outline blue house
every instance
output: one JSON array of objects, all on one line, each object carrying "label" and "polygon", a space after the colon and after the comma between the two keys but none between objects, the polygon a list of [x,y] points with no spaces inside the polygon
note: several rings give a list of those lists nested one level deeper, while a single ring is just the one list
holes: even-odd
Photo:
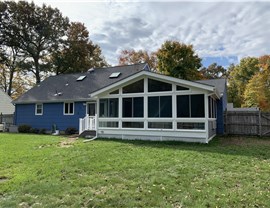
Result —
[{"label": "blue house", "polygon": [[27,124],[34,128],[45,129],[50,130],[52,125],[56,124],[60,131],[63,131],[69,127],[73,127],[77,129],[80,134],[89,131],[94,131],[98,137],[109,138],[153,140],[170,140],[185,141],[207,143],[217,134],[223,134],[223,112],[226,108],[227,103],[226,88],[226,80],[222,79],[195,81],[188,81],[152,72],[147,64],[136,64],[132,65],[91,69],[87,72],[78,74],[66,74],[49,77],[14,101],[15,107],[15,119],[16,125]]}]

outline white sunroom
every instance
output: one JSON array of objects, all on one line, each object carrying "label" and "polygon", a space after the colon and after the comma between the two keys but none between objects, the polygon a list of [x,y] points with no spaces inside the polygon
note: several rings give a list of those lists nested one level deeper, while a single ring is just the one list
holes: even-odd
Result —
[{"label": "white sunroom", "polygon": [[[90,126],[96,130],[97,137],[108,138],[131,139],[166,141],[170,140],[207,143],[216,135],[216,121],[217,109],[216,100],[220,98],[220,94],[214,86],[207,85],[175,78],[147,71],[142,71],[120,81],[95,92],[90,95],[93,102],[96,102],[96,106],[95,125]],[[80,123],[81,132],[88,129],[86,127],[82,128]]]}]

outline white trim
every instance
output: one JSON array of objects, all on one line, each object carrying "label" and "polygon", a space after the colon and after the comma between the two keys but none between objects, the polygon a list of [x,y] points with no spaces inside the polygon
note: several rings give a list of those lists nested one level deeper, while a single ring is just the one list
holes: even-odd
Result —
[{"label": "white trim", "polygon": [[[43,115],[43,103],[36,103],[35,106],[35,115]],[[41,105],[41,113],[37,113],[37,105]]]},{"label": "white trim", "polygon": [[[75,107],[75,102],[64,102],[63,105],[63,115],[74,115]],[[68,104],[68,112],[70,108],[70,104],[73,103],[73,113],[65,113],[65,104]]]}]

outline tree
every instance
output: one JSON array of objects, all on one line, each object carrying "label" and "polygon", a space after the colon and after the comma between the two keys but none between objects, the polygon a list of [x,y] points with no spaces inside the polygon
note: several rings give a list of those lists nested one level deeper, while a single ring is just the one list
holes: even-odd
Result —
[{"label": "tree", "polygon": [[157,63],[157,61],[156,54],[152,52],[153,53],[148,53],[148,52],[144,50],[140,50],[136,51],[133,49],[131,50],[122,50],[119,57],[118,56],[119,65],[124,65],[142,63],[148,63],[149,67],[152,69],[156,69]]},{"label": "tree", "polygon": [[218,63],[214,63],[210,65],[206,68],[207,67],[203,67],[200,71],[200,72],[205,79],[210,79],[225,78],[227,76],[226,71],[226,69],[219,65],[216,64]]},{"label": "tree", "polygon": [[258,58],[252,57],[247,57],[241,59],[239,64],[235,66],[228,70],[229,71],[228,84],[229,84],[228,91],[228,98],[229,102],[233,102],[235,107],[240,107],[243,105],[244,101],[244,94],[246,86],[249,81],[254,75],[260,71],[259,61]]},{"label": "tree", "polygon": [[176,41],[166,41],[157,52],[158,70],[163,73],[171,76],[188,80],[192,80],[199,79],[201,78],[199,73],[198,70],[201,66],[201,59],[195,53],[192,45],[186,45],[182,43],[180,43]]},{"label": "tree", "polygon": [[21,68],[28,72],[31,72],[35,75],[36,83],[40,83],[42,74],[50,71],[51,66],[48,61],[49,56],[60,47],[65,36],[69,23],[68,18],[62,16],[62,15],[58,9],[54,9],[49,6],[43,5],[42,7],[36,6],[33,2],[30,3],[23,1],[16,2],[12,1],[7,1],[3,2],[0,2],[0,45],[4,45],[8,47],[14,47],[18,49],[18,53],[25,59],[21,67]]},{"label": "tree", "polygon": [[268,55],[264,55],[266,56],[263,56],[258,59],[259,61],[260,71],[255,74],[249,81],[246,87],[244,94],[244,102],[243,106],[246,107],[260,107],[261,110],[266,111],[270,111],[270,56]]},{"label": "tree", "polygon": [[62,50],[60,50],[53,54],[52,60],[56,74],[65,73],[85,72],[92,67],[103,67],[108,65],[101,53],[101,50],[99,46],[92,43],[89,39],[89,33],[86,27],[82,23],[78,22],[72,22],[68,30],[67,35],[67,39],[64,46]]}]

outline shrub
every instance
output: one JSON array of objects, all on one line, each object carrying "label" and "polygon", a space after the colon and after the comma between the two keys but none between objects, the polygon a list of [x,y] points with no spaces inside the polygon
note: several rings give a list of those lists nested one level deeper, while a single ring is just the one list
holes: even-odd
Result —
[{"label": "shrub", "polygon": [[76,134],[77,133],[77,129],[73,127],[69,127],[65,130],[65,134],[69,135]]},{"label": "shrub", "polygon": [[39,133],[39,129],[35,128],[31,128],[30,131],[30,133],[38,134]]},{"label": "shrub", "polygon": [[40,129],[39,133],[42,134],[46,134],[46,129],[42,128],[44,129]]},{"label": "shrub", "polygon": [[20,125],[18,128],[18,132],[21,133],[30,133],[31,127],[30,125],[22,124],[24,125]]}]

